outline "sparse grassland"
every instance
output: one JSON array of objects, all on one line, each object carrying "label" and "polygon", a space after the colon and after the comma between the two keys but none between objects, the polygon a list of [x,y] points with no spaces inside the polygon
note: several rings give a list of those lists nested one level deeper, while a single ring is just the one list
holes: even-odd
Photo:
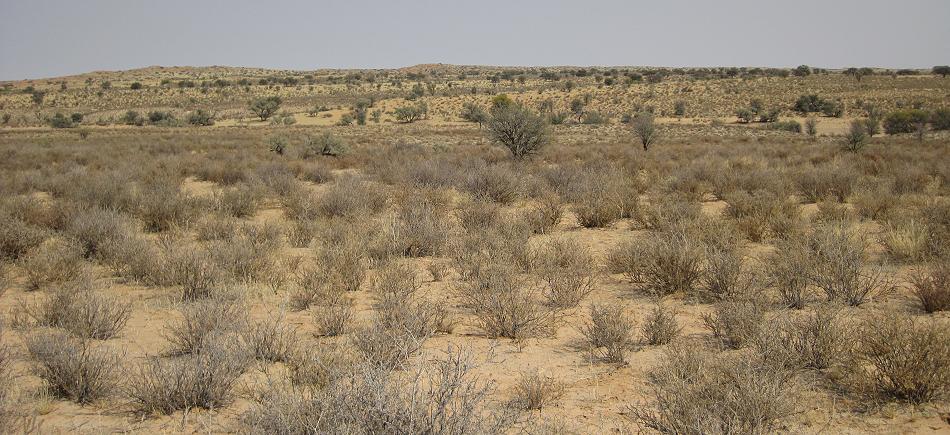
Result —
[{"label": "sparse grassland", "polygon": [[[14,83],[0,93],[0,113],[11,113],[0,133],[0,424],[38,424],[43,431],[198,431],[255,433],[545,433],[554,414],[573,423],[575,432],[722,433],[913,432],[946,427],[950,359],[948,265],[950,241],[950,137],[941,127],[950,80],[932,75],[876,74],[857,80],[834,71],[797,77],[770,70],[555,68],[510,69],[429,65],[399,70],[287,72],[236,68],[155,68]],[[885,134],[863,121],[861,147],[846,149],[844,135],[852,121],[915,107],[930,114],[923,133]],[[646,150],[626,121],[652,111],[656,138]],[[815,135],[761,124],[820,116]],[[544,135],[520,154],[499,134]],[[252,101],[272,96],[266,123],[248,110]],[[411,106],[413,122],[397,122],[393,110]],[[739,108],[748,122],[735,123]]]}]

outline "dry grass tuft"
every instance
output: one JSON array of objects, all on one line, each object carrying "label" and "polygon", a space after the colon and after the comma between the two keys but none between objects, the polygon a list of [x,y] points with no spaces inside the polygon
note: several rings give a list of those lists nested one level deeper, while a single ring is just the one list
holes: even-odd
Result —
[{"label": "dry grass tuft", "polygon": [[539,369],[532,372],[523,373],[515,385],[510,405],[526,411],[541,411],[543,408],[553,406],[560,398],[564,392],[564,385],[553,377],[545,375]]}]

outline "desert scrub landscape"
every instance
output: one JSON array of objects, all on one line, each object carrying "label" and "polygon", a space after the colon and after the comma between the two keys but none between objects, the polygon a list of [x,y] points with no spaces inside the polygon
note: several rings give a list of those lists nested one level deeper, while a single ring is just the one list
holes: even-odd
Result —
[{"label": "desert scrub landscape", "polygon": [[222,433],[911,433],[950,432],[950,80],[942,66],[927,70],[704,68],[509,68],[421,65],[397,70],[324,70],[307,72],[236,68],[153,68],[6,83],[0,95],[0,258],[0,429],[12,433],[201,432]]}]

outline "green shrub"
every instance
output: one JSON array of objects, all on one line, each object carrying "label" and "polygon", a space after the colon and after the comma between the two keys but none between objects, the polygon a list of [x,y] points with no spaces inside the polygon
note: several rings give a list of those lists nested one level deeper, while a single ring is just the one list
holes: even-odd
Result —
[{"label": "green shrub", "polygon": [[926,123],[928,119],[928,115],[926,111],[915,109],[908,109],[893,112],[887,115],[884,120],[884,131],[888,134],[912,133],[917,131],[919,125]]},{"label": "green shrub", "polygon": [[470,122],[478,123],[480,126],[487,122],[489,115],[480,105],[472,102],[467,102],[462,105],[464,106],[459,116],[464,120]]},{"label": "green shrub", "polygon": [[328,156],[337,157],[347,152],[348,146],[343,140],[329,131],[325,131],[323,134],[316,136],[306,136],[304,140],[304,146],[302,151],[300,157],[306,159],[310,159],[319,156]]},{"label": "green shrub", "polygon": [[132,110],[128,110],[119,120],[120,122],[126,125],[141,126],[145,124],[146,120],[143,116],[136,111]]},{"label": "green shrub", "polygon": [[611,121],[608,116],[598,111],[588,111],[583,114],[581,121],[583,124],[594,125],[607,124]]},{"label": "green shrub", "polygon": [[680,117],[684,116],[686,115],[686,111],[687,105],[685,101],[679,100],[675,102],[674,103],[674,115]]},{"label": "green shrub", "polygon": [[189,113],[186,119],[189,125],[202,126],[210,126],[215,124],[214,116],[210,113],[202,109],[198,109],[194,111]]},{"label": "green shrub", "polygon": [[931,128],[934,130],[946,130],[950,129],[950,109],[946,108],[938,109],[931,113],[930,120]]},{"label": "green shrub", "polygon": [[809,95],[803,95],[798,98],[793,107],[794,111],[804,114],[821,112],[825,104],[825,100],[814,94]]},{"label": "green shrub", "polygon": [[802,133],[802,126],[798,121],[794,120],[786,120],[788,121],[774,122],[767,127],[772,130],[777,130],[786,131],[794,133]]},{"label": "green shrub", "polygon": [[49,125],[53,128],[69,128],[73,127],[73,123],[71,119],[65,116],[63,113],[58,112],[48,119]]},{"label": "green shrub", "polygon": [[264,97],[253,100],[249,105],[249,110],[261,119],[261,121],[265,121],[278,112],[283,100],[278,96],[270,96],[268,97]]},{"label": "green shrub", "polygon": [[416,103],[418,104],[404,106],[394,109],[393,115],[397,121],[405,123],[411,123],[424,118],[426,115],[428,110],[427,105],[423,102]]}]

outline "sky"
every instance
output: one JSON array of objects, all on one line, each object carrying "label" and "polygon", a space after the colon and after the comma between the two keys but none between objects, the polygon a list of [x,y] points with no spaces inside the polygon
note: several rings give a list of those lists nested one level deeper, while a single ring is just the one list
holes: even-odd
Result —
[{"label": "sky", "polygon": [[514,66],[739,66],[792,67],[802,64],[830,68],[865,66],[893,68],[927,68],[950,63],[950,0],[800,0],[796,1],[744,0],[643,1],[601,0],[467,0],[256,1],[176,0],[0,0],[0,80],[45,78],[101,70],[120,70],[148,66],[197,66],[220,65],[304,70],[322,68],[393,68],[425,63]]}]

